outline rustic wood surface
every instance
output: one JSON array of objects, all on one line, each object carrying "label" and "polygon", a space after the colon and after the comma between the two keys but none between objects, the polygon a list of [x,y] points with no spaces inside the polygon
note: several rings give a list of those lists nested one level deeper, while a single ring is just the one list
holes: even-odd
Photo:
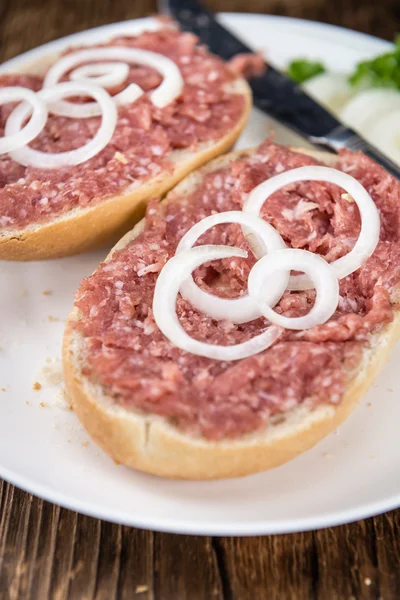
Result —
[{"label": "rustic wood surface", "polygon": [[[171,600],[256,600],[260,599],[273,600],[356,600],[360,598],[389,600],[400,598],[400,510],[343,527],[299,534],[238,539],[180,536],[142,531],[111,524],[77,514],[42,501],[0,480],[0,599],[65,600],[127,600],[131,598]],[[0,61],[48,41],[73,32],[111,22],[148,15],[155,11],[155,2],[146,0],[0,0]],[[275,13],[320,20],[349,27],[391,39],[400,28],[400,4],[397,0],[235,0],[213,0],[210,4],[214,9]]]}]

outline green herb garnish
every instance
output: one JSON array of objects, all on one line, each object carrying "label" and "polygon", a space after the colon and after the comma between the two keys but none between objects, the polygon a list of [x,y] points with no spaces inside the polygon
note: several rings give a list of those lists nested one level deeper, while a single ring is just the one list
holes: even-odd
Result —
[{"label": "green herb garnish", "polygon": [[288,75],[294,80],[299,83],[302,83],[307,80],[317,75],[325,72],[326,70],[324,66],[321,62],[304,59],[298,59],[293,61],[289,64],[288,71]]},{"label": "green herb garnish", "polygon": [[349,80],[352,85],[364,88],[375,87],[386,87],[400,89],[400,36],[398,35],[395,40],[395,46],[393,51],[385,53],[371,60],[360,62],[357,66],[354,72],[350,77]]}]

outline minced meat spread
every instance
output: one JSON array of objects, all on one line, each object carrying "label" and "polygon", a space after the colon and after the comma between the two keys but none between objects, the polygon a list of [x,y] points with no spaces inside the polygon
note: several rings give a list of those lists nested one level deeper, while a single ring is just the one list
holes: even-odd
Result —
[{"label": "minced meat spread", "polygon": [[[96,273],[82,282],[75,300],[83,319],[75,325],[85,338],[86,361],[85,372],[92,379],[105,385],[119,404],[166,417],[183,430],[212,439],[235,437],[262,428],[272,416],[284,413],[303,403],[311,407],[327,402],[335,405],[340,402],[349,373],[357,366],[370,333],[393,319],[392,305],[400,280],[400,183],[361,153],[341,152],[338,168],[358,179],[369,192],[379,208],[381,219],[380,241],[372,257],[359,270],[340,281],[340,301],[336,312],[327,323],[306,331],[286,331],[273,347],[255,356],[237,362],[221,362],[183,352],[162,335],[154,321],[151,308],[157,276],[167,259],[172,256],[181,237],[193,224],[216,211],[240,210],[249,191],[262,181],[285,170],[318,163],[312,158],[266,141],[251,157],[241,158],[218,170],[207,174],[197,189],[180,201],[150,204],[147,210],[145,230],[123,250],[116,253],[110,262],[102,264]],[[330,261],[347,253],[355,243],[360,227],[358,208],[350,197],[335,185],[317,182],[300,182],[278,191],[265,202],[261,215],[281,233],[289,246],[306,249],[320,254]],[[208,343],[228,345],[242,342],[264,331],[267,322],[262,318],[241,325],[215,321],[196,311],[181,297],[177,298],[177,313],[183,326],[191,336]],[[221,296],[236,297],[246,290],[248,273],[255,261],[250,255],[247,259],[238,258],[216,261],[197,270],[194,275],[199,286]],[[201,237],[199,243],[228,244],[248,249],[240,227],[234,223],[215,227]],[[276,310],[287,316],[300,316],[309,311],[315,297],[315,291],[285,293]]]},{"label": "minced meat spread", "polygon": [[[169,167],[168,153],[176,149],[195,148],[199,143],[220,138],[236,124],[243,112],[244,96],[225,92],[224,86],[235,79],[235,75],[224,62],[199,45],[196,36],[167,27],[154,32],[145,32],[137,36],[123,36],[115,38],[106,45],[125,46],[150,50],[165,55],[178,64],[185,83],[182,96],[161,110],[153,105],[146,94],[131,106],[119,108],[117,125],[112,140],[102,152],[80,165],[50,170],[20,166],[7,155],[0,155],[0,228],[20,228],[32,223],[43,222],[79,206],[84,207],[119,193],[128,186],[139,183]],[[50,115],[44,130],[30,145],[35,149],[51,152],[60,152],[79,148],[91,139],[99,126],[100,118],[74,119]],[[131,65],[127,83],[109,92],[116,93],[131,83],[138,83],[146,93],[161,84],[161,75],[147,66]],[[14,74],[0,76],[0,87],[17,85],[39,90],[42,85],[42,78]],[[4,135],[4,124],[14,105],[0,106],[0,135]]]}]

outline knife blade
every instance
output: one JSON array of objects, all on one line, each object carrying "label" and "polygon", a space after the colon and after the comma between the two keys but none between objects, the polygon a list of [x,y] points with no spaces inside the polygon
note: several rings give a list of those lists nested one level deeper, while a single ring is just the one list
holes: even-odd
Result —
[{"label": "knife blade", "polygon": [[[264,112],[291,129],[317,147],[336,152],[343,148],[355,151],[359,150],[380,164],[395,177],[400,178],[400,167],[352,129],[344,125],[327,110],[305,93],[299,85],[284,74],[268,64],[262,75],[250,78],[248,82],[252,90],[254,105]],[[221,25],[210,11],[195,0],[160,0],[159,5],[162,12],[171,16],[178,22],[183,30],[193,33],[213,52],[225,60],[229,60],[238,54],[254,52],[250,48]]]}]

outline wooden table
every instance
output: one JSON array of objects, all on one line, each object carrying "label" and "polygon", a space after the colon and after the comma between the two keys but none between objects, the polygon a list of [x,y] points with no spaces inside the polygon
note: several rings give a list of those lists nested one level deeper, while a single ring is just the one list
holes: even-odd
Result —
[{"label": "wooden table", "polygon": [[[320,531],[287,535],[238,539],[180,536],[142,531],[111,524],[77,514],[42,501],[0,481],[0,599],[69,600],[159,599],[164,600],[230,600],[290,600],[329,599],[346,600],[364,598],[388,600],[400,598],[400,510],[350,525]],[[0,61],[45,42],[70,33],[106,23],[147,15],[155,11],[154,2],[145,0],[0,0]],[[396,0],[301,0],[214,0],[211,5],[216,9],[275,13],[321,20],[362,30],[391,39],[400,28],[400,4]]]}]

